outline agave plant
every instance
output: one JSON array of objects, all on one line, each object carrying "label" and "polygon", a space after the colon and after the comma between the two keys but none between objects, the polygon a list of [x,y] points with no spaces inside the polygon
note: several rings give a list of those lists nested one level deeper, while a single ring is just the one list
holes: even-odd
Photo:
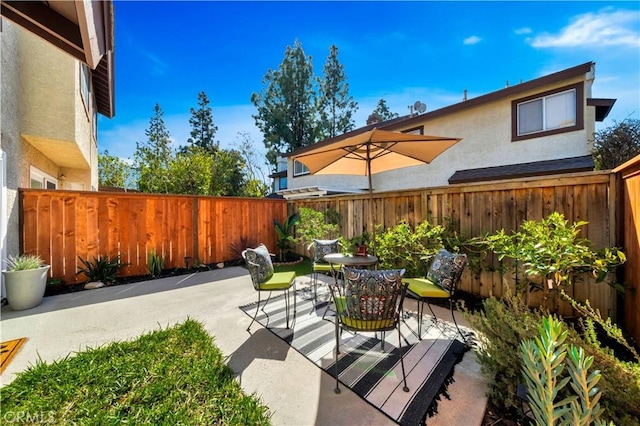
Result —
[{"label": "agave plant", "polygon": [[106,285],[109,285],[115,281],[118,270],[122,267],[129,264],[121,263],[119,254],[111,258],[107,255],[101,255],[93,258],[93,261],[85,260],[79,257],[79,259],[85,267],[78,267],[77,275],[82,273],[88,278],[89,282],[101,281]]}]

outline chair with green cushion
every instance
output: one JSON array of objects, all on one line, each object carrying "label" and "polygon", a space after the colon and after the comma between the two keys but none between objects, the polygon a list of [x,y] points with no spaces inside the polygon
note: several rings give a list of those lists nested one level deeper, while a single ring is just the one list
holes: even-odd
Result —
[{"label": "chair with green cushion", "polygon": [[407,286],[402,279],[405,270],[369,270],[344,267],[344,284],[334,283],[330,287],[336,309],[335,328],[336,347],[335,352],[335,370],[336,384],[335,393],[340,393],[339,378],[340,330],[346,330],[354,332],[382,332],[381,345],[384,352],[384,335],[386,331],[398,330],[398,344],[397,353],[400,358],[405,393],[409,391],[407,384],[402,349],[402,337],[400,331],[402,308]]},{"label": "chair with green cushion", "polygon": [[[293,311],[294,319],[296,312],[296,302],[295,285],[296,275],[294,271],[288,272],[275,272],[271,260],[272,255],[264,244],[260,244],[257,248],[248,248],[242,252],[242,256],[245,262],[250,274],[254,288],[258,293],[258,301],[256,307],[256,312],[247,330],[250,331],[250,328],[257,316],[261,301],[261,293],[266,291],[270,292],[261,310],[266,313],[264,310],[270,299],[272,292],[277,291],[283,291],[285,296],[286,318],[286,328],[289,329],[290,294],[293,286],[293,299],[294,297]],[[267,316],[267,326],[268,324],[268,314]]]},{"label": "chair with green cushion", "polygon": [[440,249],[433,260],[425,278],[404,278],[404,282],[408,284],[408,294],[418,299],[418,337],[422,340],[422,320],[424,309],[424,303],[426,302],[436,322],[437,318],[429,302],[429,299],[448,299],[453,320],[456,328],[462,337],[463,335],[459,328],[455,318],[453,306],[453,298],[455,293],[464,269],[467,263],[467,255],[451,253],[444,249]]},{"label": "chair with green cushion", "polygon": [[338,239],[328,240],[322,240],[314,239],[314,241],[306,248],[313,253],[312,282],[314,294],[314,304],[316,303],[317,297],[317,293],[318,273],[330,273],[334,272],[330,264],[324,261],[324,255],[332,253],[341,253],[341,244]]}]

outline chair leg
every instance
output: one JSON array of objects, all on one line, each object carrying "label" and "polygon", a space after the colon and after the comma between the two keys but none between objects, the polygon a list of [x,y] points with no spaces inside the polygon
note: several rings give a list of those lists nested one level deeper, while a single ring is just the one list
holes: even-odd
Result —
[{"label": "chair leg", "polygon": [[398,336],[399,340],[398,351],[400,357],[401,365],[402,372],[404,385],[403,387],[403,391],[408,392],[409,392],[409,390],[406,379],[406,375],[405,370],[403,358],[402,347],[402,337],[400,331],[400,322],[398,322]]},{"label": "chair leg", "polygon": [[422,341],[422,324],[424,308],[424,299],[423,301],[422,299],[418,301],[418,339]]},{"label": "chair leg", "polygon": [[290,292],[289,290],[285,290],[285,295],[284,293],[285,299],[285,303],[286,323],[286,329],[289,329],[289,319],[290,313],[289,315],[290,309]]},{"label": "chair leg", "polygon": [[250,328],[256,318],[260,307],[261,293],[262,292],[258,291],[258,300],[256,308],[256,311],[249,326],[247,327],[247,331],[250,332]]},{"label": "chair leg", "polygon": [[335,355],[335,370],[336,386],[333,393],[340,394],[341,392],[339,386],[339,381],[338,377],[339,371],[338,365],[339,355],[339,346],[340,342],[339,337],[339,327],[337,315],[334,322],[335,324],[335,338],[336,342]]},{"label": "chair leg", "polygon": [[455,316],[453,306],[453,300],[450,298],[449,300],[451,313],[454,323],[455,326],[458,332],[463,339],[465,341],[464,336],[459,327],[455,318]]}]

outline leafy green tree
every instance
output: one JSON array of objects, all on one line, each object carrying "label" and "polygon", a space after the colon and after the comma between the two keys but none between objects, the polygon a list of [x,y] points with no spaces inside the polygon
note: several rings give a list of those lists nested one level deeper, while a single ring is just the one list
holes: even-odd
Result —
[{"label": "leafy green tree", "polygon": [[638,155],[640,155],[640,120],[627,119],[621,122],[615,122],[612,126],[597,132],[594,135],[594,148],[592,153],[596,167],[598,170],[612,169]]},{"label": "leafy green tree", "polygon": [[104,152],[98,155],[99,179],[99,185],[102,186],[120,188],[127,188],[132,178],[132,173],[131,166],[119,158],[109,154],[108,150],[105,150]]},{"label": "leafy green tree", "polygon": [[148,141],[136,143],[136,150],[134,154],[135,163],[135,167],[138,173],[138,189],[143,192],[154,193],[168,193],[169,191],[171,178],[169,172],[169,167],[173,157],[173,153],[171,147],[170,133],[167,129],[163,119],[163,112],[158,103],[154,108],[154,116],[150,119],[149,128],[144,131]]},{"label": "leafy green tree", "polygon": [[323,69],[323,76],[319,81],[319,95],[318,99],[320,118],[320,127],[322,130],[321,138],[330,138],[345,133],[354,129],[355,125],[353,118],[354,113],[357,111],[357,104],[349,94],[349,86],[344,71],[344,66],[338,62],[338,48],[334,45],[330,45],[330,52]]},{"label": "leafy green tree", "polygon": [[209,104],[210,102],[204,90],[198,94],[198,109],[190,108],[191,116],[189,120],[192,129],[190,135],[191,136],[186,142],[202,148],[211,153],[217,151],[218,147],[218,143],[214,141],[215,134],[218,129],[214,124],[212,110]]},{"label": "leafy green tree", "polygon": [[390,111],[384,99],[380,99],[377,105],[372,114],[377,115],[381,121],[385,121],[399,117],[399,114]]},{"label": "leafy green tree", "polygon": [[243,171],[245,166],[244,161],[240,153],[235,150],[228,150],[220,149],[213,155],[213,177],[211,195],[224,196],[240,196],[243,191],[243,185],[245,181],[245,177]]},{"label": "leafy green tree", "polygon": [[177,153],[170,166],[172,179],[171,180],[170,192],[176,194],[213,195],[211,191],[212,187],[214,164],[214,158],[212,154],[206,151],[206,149],[198,146],[192,146],[187,149]]},{"label": "leafy green tree", "polygon": [[311,56],[306,55],[300,42],[296,40],[293,47],[287,46],[284,59],[277,70],[268,70],[262,81],[263,87],[260,93],[252,93],[251,101],[257,109],[257,114],[253,115],[256,125],[263,133],[265,146],[267,150],[267,159],[275,170],[278,155],[316,142],[318,134],[318,122],[316,106],[316,95],[313,89],[313,68]]}]

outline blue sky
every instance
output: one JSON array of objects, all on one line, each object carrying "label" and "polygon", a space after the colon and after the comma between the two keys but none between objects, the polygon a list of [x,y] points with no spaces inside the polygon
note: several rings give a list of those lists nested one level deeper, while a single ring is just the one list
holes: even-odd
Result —
[{"label": "blue sky", "polygon": [[115,0],[115,52],[116,116],[110,120],[99,115],[99,151],[132,160],[137,142],[143,141],[156,102],[163,108],[165,122],[176,146],[184,144],[189,136],[189,109],[197,106],[197,95],[201,90],[207,93],[218,130],[216,137],[222,147],[229,148],[238,144],[240,133],[249,135],[257,152],[264,152],[261,135],[252,118],[256,111],[250,100],[251,94],[263,89],[262,80],[268,69],[278,69],[287,47],[299,39],[307,55],[312,55],[315,75],[320,75],[331,44],[337,45],[352,96],[359,106],[355,117],[356,127],[362,126],[380,98],[384,98],[392,111],[404,115],[409,113],[408,106],[419,100],[427,105],[429,111],[460,102],[466,89],[470,98],[502,89],[507,83],[514,84],[591,61],[596,62],[596,77],[592,97],[618,99],[610,115],[597,129],[609,126],[626,118],[640,119],[640,1],[602,2],[598,1],[540,2],[512,1],[437,2],[431,1],[388,2],[220,1],[121,1]]}]

